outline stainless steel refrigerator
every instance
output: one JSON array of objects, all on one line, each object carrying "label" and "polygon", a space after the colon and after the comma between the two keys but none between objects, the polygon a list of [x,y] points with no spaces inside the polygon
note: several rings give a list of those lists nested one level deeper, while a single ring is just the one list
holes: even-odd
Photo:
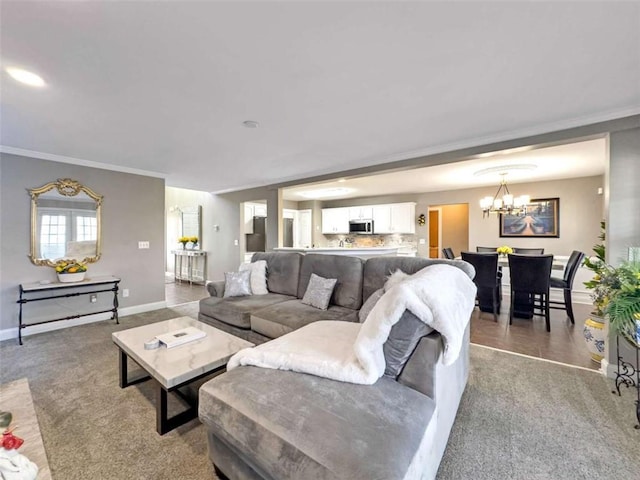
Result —
[{"label": "stainless steel refrigerator", "polygon": [[294,247],[293,238],[293,219],[289,218],[283,218],[283,247]]},{"label": "stainless steel refrigerator", "polygon": [[253,216],[253,234],[246,234],[246,252],[264,252],[266,244],[266,217]]}]

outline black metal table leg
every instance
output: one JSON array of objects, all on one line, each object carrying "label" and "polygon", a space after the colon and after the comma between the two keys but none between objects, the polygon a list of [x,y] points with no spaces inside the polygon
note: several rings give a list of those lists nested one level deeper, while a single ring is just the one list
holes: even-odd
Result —
[{"label": "black metal table leg", "polygon": [[162,435],[180,426],[193,419],[197,418],[198,412],[197,402],[191,402],[177,390],[170,390],[179,396],[189,405],[188,409],[170,418],[168,416],[168,391],[158,382],[156,382],[156,428],[158,433]]},{"label": "black metal table leg", "polygon": [[128,379],[128,359],[127,355],[123,350],[119,349],[119,383],[121,388],[125,388],[129,386],[144,382],[150,379],[152,377],[149,375],[145,375],[130,381]]}]

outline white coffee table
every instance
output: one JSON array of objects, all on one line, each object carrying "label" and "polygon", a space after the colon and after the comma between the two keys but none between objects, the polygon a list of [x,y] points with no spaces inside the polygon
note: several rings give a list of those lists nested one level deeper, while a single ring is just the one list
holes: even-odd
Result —
[{"label": "white coffee table", "polygon": [[[181,395],[177,389],[206,376],[226,369],[227,360],[241,349],[255,346],[253,344],[189,317],[180,317],[173,319],[112,333],[112,340],[118,347],[120,352],[119,359],[120,387],[124,388],[152,378],[156,384],[156,426],[158,433],[162,435],[196,417],[198,413],[197,405]],[[169,349],[163,345],[154,350],[145,350],[144,343],[163,333],[174,331],[189,326],[197,328],[206,333],[206,337]],[[171,418],[167,417],[167,392],[175,392],[190,405],[189,409]],[[128,356],[140,365],[150,375],[130,381],[127,376],[127,360]]]}]

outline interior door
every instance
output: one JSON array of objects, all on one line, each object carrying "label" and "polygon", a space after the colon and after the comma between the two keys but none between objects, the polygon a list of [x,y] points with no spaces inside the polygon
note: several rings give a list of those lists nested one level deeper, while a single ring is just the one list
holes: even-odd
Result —
[{"label": "interior door", "polygon": [[441,249],[439,244],[440,230],[440,210],[429,210],[429,258],[439,258]]}]

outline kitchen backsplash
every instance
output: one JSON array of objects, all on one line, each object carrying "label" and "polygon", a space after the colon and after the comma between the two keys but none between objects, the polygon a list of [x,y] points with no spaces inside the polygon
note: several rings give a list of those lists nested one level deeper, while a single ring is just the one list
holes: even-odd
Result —
[{"label": "kitchen backsplash", "polygon": [[354,247],[365,248],[370,247],[389,246],[398,247],[407,250],[417,250],[417,235],[411,234],[364,235],[347,235],[343,234],[329,235],[324,235],[327,242],[327,247],[339,247],[341,240],[345,245],[350,244]]}]

